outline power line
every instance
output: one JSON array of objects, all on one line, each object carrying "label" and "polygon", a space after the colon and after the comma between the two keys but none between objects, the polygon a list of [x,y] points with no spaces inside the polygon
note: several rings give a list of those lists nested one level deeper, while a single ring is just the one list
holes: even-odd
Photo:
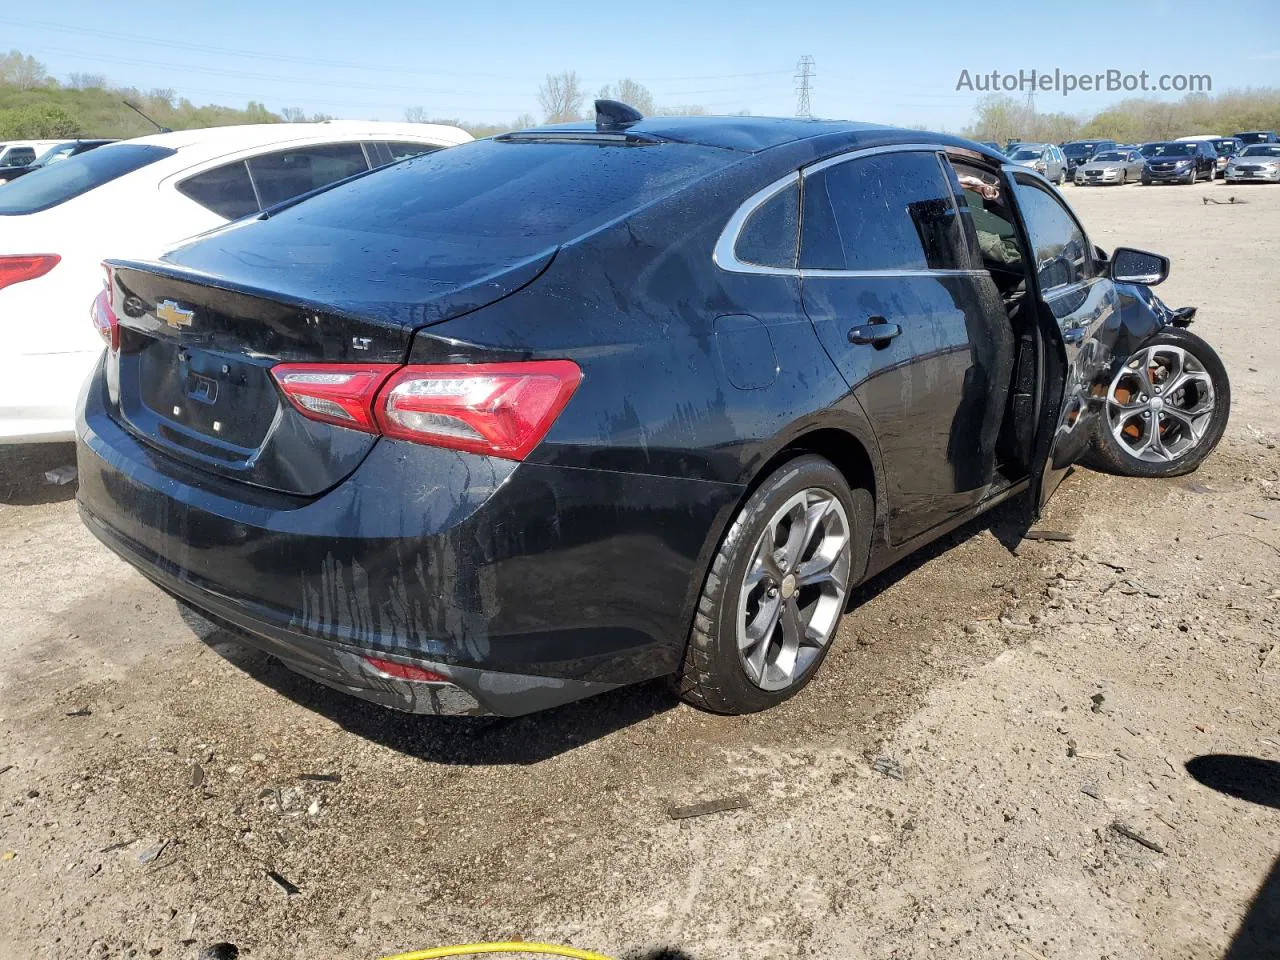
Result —
[{"label": "power line", "polygon": [[812,115],[810,98],[812,79],[814,75],[814,58],[810,55],[803,55],[798,62],[795,78],[797,82],[797,103],[796,116],[809,119]]},{"label": "power line", "polygon": [[[237,49],[141,35],[39,21],[28,21],[0,17],[0,24],[88,36],[98,39],[113,39],[182,50],[245,58],[254,60],[351,69],[407,75],[439,77],[468,77],[528,82],[538,82],[541,77],[454,70],[431,70],[411,69],[385,65]],[[641,80],[649,84],[676,81],[697,81],[779,76],[790,72],[785,69],[742,73],[653,77]]]}]

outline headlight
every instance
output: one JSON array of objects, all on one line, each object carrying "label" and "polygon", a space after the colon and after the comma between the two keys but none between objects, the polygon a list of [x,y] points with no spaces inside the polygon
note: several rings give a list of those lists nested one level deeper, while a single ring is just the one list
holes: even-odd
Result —
[{"label": "headlight", "polygon": [[1185,167],[1191,165],[1193,161],[1190,159],[1177,160],[1175,166],[1180,167]]},{"label": "headlight", "polygon": [[1043,162],[1035,162],[1034,168],[1037,172],[1044,173],[1046,169],[1046,164]]}]

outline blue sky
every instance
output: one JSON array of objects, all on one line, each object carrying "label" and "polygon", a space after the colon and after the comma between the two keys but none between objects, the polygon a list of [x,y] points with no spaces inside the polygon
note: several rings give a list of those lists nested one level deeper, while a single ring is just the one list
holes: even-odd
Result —
[{"label": "blue sky", "polygon": [[[815,59],[812,101],[814,115],[958,129],[969,120],[978,94],[955,91],[960,72],[1037,70],[1208,73],[1216,90],[1280,84],[1280,7],[1272,0],[1241,0],[1228,5],[1150,0],[1060,3],[1058,9],[1098,12],[1046,15],[1047,6],[1031,2],[861,4],[815,0],[794,4],[748,0],[715,4],[654,0],[630,5],[573,0],[454,2],[291,0],[230,0],[200,5],[169,0],[47,0],[12,6],[0,16],[1,46],[33,54],[61,79],[73,71],[105,74],[113,84],[170,88],[196,102],[240,105],[251,99],[346,117],[401,119],[406,106],[421,105],[432,115],[501,122],[526,112],[538,115],[536,88],[546,72],[576,69],[592,96],[600,85],[628,75],[648,85],[659,105],[702,104],[714,112],[750,111],[759,115],[792,115],[795,110],[795,66],[803,53]],[[1102,93],[1038,94],[1038,108],[1087,114],[1124,95]]]}]

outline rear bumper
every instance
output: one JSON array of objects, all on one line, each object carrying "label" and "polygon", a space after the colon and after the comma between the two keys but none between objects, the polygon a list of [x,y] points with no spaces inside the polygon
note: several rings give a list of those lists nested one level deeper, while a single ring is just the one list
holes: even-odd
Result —
[{"label": "rear bumper", "polygon": [[[323,684],[397,709],[421,712],[522,714],[669,673],[679,664],[707,553],[742,492],[738,485],[498,460],[383,439],[349,478],[318,498],[297,498],[206,475],[153,450],[120,428],[103,407],[98,373],[87,386],[78,427],[79,506],[86,524],[105,544],[170,593],[244,632],[250,642]],[[387,679],[361,659],[367,654],[419,665],[450,678],[450,686]]]}]

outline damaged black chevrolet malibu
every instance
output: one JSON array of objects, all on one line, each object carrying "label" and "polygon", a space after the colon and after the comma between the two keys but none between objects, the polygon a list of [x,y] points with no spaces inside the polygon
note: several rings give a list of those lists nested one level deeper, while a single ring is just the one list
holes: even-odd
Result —
[{"label": "damaged black chevrolet malibu", "polygon": [[93,316],[109,346],[83,394],[78,426],[79,508],[89,529],[161,587],[321,684],[404,711],[517,715],[669,674],[689,702],[726,714],[761,710],[792,696],[813,677],[833,641],[851,587],[982,511],[1019,495],[1037,512],[1072,463],[1086,460],[1120,473],[1153,478],[1192,471],[1221,439],[1230,406],[1228,377],[1215,353],[1149,291],[1169,270],[1164,258],[1131,250],[1100,251],[1050,183],[989,149],[956,138],[854,123],[750,118],[643,118],[621,105],[600,102],[595,120],[508,134],[400,163],[208,234],[154,263],[111,261]]}]

